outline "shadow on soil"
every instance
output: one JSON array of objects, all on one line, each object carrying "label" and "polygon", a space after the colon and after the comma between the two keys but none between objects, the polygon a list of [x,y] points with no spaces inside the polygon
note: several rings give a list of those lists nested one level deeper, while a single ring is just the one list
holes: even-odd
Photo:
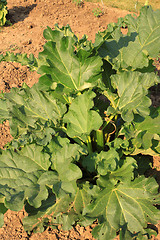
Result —
[{"label": "shadow on soil", "polygon": [[12,24],[16,23],[20,21],[22,21],[26,18],[27,18],[29,14],[37,5],[38,4],[33,4],[25,7],[21,6],[17,7],[16,6],[11,9],[8,11],[7,20],[10,20]]}]

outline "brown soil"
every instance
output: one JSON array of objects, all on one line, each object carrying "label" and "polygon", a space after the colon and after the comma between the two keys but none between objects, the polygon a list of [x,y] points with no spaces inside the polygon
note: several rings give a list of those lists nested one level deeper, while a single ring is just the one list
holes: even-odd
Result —
[{"label": "brown soil", "polygon": [[[78,7],[70,0],[9,0],[8,5],[9,14],[8,17],[13,25],[5,27],[0,29],[0,54],[9,51],[16,53],[26,53],[28,54],[33,53],[36,57],[41,50],[46,40],[43,37],[43,30],[48,26],[54,28],[55,23],[58,23],[60,27],[69,24],[71,27],[74,33],[80,37],[84,34],[88,35],[89,40],[94,41],[95,33],[106,29],[109,22],[116,22],[119,17],[124,17],[128,12],[124,10],[115,9],[106,7],[103,9],[104,13],[100,18],[95,17],[92,12],[93,9],[99,7],[100,5],[87,2],[84,3],[83,7]],[[23,229],[21,221],[25,214],[23,210],[18,213],[9,210],[5,215],[5,224],[0,230],[0,239],[8,240],[29,239],[33,240],[50,239],[54,240],[61,239],[77,239],[82,240],[93,239],[91,232],[93,226],[84,228],[79,226],[77,226],[70,231],[53,230],[49,227],[43,234],[36,234],[32,233],[30,237]],[[13,87],[20,87],[24,82],[31,86],[38,81],[39,75],[35,72],[30,72],[27,67],[21,65],[16,63],[0,63],[0,90],[7,92]],[[8,122],[0,126],[0,147],[2,148],[6,143],[12,139],[9,130],[9,125]],[[160,175],[158,171],[160,171],[160,158],[156,157],[153,162],[153,166],[158,169],[153,171],[157,174],[157,179],[160,183]],[[152,98],[155,105],[160,105],[160,97],[153,92],[153,97]],[[160,239],[160,232],[157,237],[152,239]],[[160,66],[158,61],[156,67]],[[159,224],[158,227],[160,229]]]}]

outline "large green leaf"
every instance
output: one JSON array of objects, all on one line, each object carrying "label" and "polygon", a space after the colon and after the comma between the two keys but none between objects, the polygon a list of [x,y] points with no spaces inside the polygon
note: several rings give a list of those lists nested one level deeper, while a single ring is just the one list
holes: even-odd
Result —
[{"label": "large green leaf", "polygon": [[92,108],[94,104],[92,99],[96,96],[94,92],[89,91],[82,94],[75,99],[73,101],[69,108],[69,110],[67,114],[65,114],[64,118],[64,122],[68,123],[67,124],[67,134],[71,137],[78,137],[76,136],[83,137],[86,141],[86,137],[90,134],[92,130],[96,130],[100,128],[103,122],[100,116],[96,111],[90,109]]},{"label": "large green leaf", "polygon": [[82,49],[76,54],[74,47],[75,43],[75,38],[71,36],[64,36],[64,33],[56,30],[54,32],[49,28],[44,32],[44,36],[49,40],[44,46],[44,51],[39,54],[39,62],[41,62],[39,65],[38,72],[43,76],[39,80],[39,86],[46,85],[49,87],[47,88],[52,87],[54,82],[62,84],[63,86],[71,91],[77,91],[85,89],[97,85],[97,81],[100,79],[102,62],[101,58],[97,56],[88,56],[88,53]]},{"label": "large green leaf", "polygon": [[[103,169],[99,171],[99,168],[98,170],[100,174],[100,176],[97,181],[97,184],[102,187],[105,187],[107,183],[107,186],[109,182],[111,182],[115,184],[120,181],[123,182],[130,181],[134,178],[134,174],[133,172],[135,168],[137,168],[136,160],[135,159],[131,157],[127,157],[126,159],[118,161],[116,165],[116,169],[115,169],[111,171],[109,168],[105,167],[106,169],[104,172]],[[102,168],[104,164],[104,160],[103,162],[103,165],[100,167]]]},{"label": "large green leaf", "polygon": [[39,146],[33,145],[28,146],[24,147],[21,151],[15,152],[11,150],[5,150],[1,156],[0,165],[0,183],[1,187],[0,190],[0,194],[5,197],[5,205],[6,207],[16,211],[22,209],[25,198],[29,201],[31,205],[38,207],[41,205],[41,201],[47,198],[48,192],[44,184],[40,186],[37,182],[40,177],[43,173],[47,171],[50,165],[49,156],[47,153],[43,153],[42,150],[43,148]]},{"label": "large green leaf", "polygon": [[135,32],[130,34],[130,36],[123,36],[123,33],[122,35],[121,30],[119,26],[111,35],[111,38],[105,41],[104,42],[100,48],[99,51],[99,55],[111,63],[114,69],[118,70],[119,69],[127,69],[128,67],[127,63],[125,63],[122,57],[122,52],[124,48],[128,46],[129,42],[134,42],[137,35],[137,33]]},{"label": "large green leaf", "polygon": [[[143,130],[148,130],[151,134],[151,132],[156,134],[160,134],[160,127],[158,123],[160,118],[160,107],[152,107],[150,108],[150,112],[149,116],[145,116],[147,117],[143,119],[136,116],[134,120],[135,129],[145,131]],[[149,123],[150,121],[150,125]]]},{"label": "large green leaf", "polygon": [[149,115],[150,111],[149,108],[151,104],[151,99],[146,96],[148,93],[147,89],[154,84],[159,82],[159,78],[153,73],[148,73],[144,74],[137,72],[122,72],[124,73],[112,75],[111,79],[111,83],[117,94],[113,94],[109,91],[105,91],[104,93],[111,103],[111,107],[108,108],[107,112],[108,114],[112,113],[112,114],[116,113],[121,114],[121,115],[123,119],[124,120],[128,122],[132,121],[134,118],[134,114],[136,114],[140,115],[144,117],[148,115]]},{"label": "large green leaf", "polygon": [[[157,195],[158,186],[155,179],[151,178],[145,179],[144,177],[140,177],[131,182],[120,184],[116,187],[111,184],[109,185],[103,190],[99,194],[98,198],[84,209],[84,214],[89,217],[93,217],[96,216],[100,218],[103,216],[104,222],[100,232],[101,232],[103,228],[104,235],[108,233],[108,239],[113,239],[112,230],[117,231],[124,226],[127,225],[127,229],[132,233],[135,233],[140,231],[143,232],[143,228],[147,227],[147,222],[154,223],[159,219],[160,215],[159,210],[152,205],[158,203],[157,199]],[[100,237],[97,239],[101,239]]]},{"label": "large green leaf", "polygon": [[[127,36],[123,35],[119,29],[113,32],[112,39],[107,40],[100,49],[100,55],[111,61],[115,69],[127,69],[130,67],[133,69],[142,69],[146,67],[149,71],[149,66],[150,62],[149,59],[157,57],[160,51],[159,47],[160,43],[160,10],[153,11],[151,7],[146,6],[141,9],[140,15],[136,18],[129,15],[124,19],[129,30]],[[153,66],[151,70],[153,72]]]},{"label": "large green leaf", "polygon": [[35,84],[32,88],[26,87],[21,89],[21,90],[14,88],[10,93],[6,93],[5,96],[7,100],[7,106],[9,114],[10,120],[11,134],[14,136],[19,135],[26,131],[29,127],[33,129],[32,130],[37,128],[36,122],[38,121],[44,124],[48,121],[53,122],[55,126],[60,120],[65,112],[67,107],[63,104],[58,102],[53,96],[46,92],[41,92]]},{"label": "large green leaf", "polygon": [[77,144],[71,144],[69,140],[68,139],[57,137],[59,138],[53,138],[53,139],[48,146],[52,154],[52,159],[51,157],[52,164],[51,168],[57,171],[60,179],[62,189],[68,192],[75,192],[77,188],[76,180],[82,177],[82,173],[80,169],[75,163],[75,162],[79,160],[81,154],[83,154],[83,149]]},{"label": "large green leaf", "polygon": [[[36,163],[36,169],[38,165],[41,169],[48,170],[48,168],[49,168],[51,164],[49,160],[49,155],[46,153],[41,152],[43,148],[38,146],[34,144],[30,144],[32,145],[27,145],[26,147],[22,148],[23,149],[19,152],[20,154],[21,155],[28,158],[29,157],[32,161],[32,162]],[[32,170],[34,170],[33,165],[32,166]],[[29,166],[26,166],[26,171],[28,167]],[[24,163],[27,164],[27,163],[28,162]],[[24,165],[23,168],[24,170]],[[39,153],[41,154],[38,154]]]},{"label": "large green leaf", "polygon": [[[139,46],[141,51],[150,56],[148,57],[154,58],[158,55],[160,51],[159,47],[160,43],[160,34],[159,36],[160,30],[160,10],[152,11],[154,10],[150,7],[147,6],[142,8],[139,16],[137,19],[129,17],[127,23],[129,30],[133,29],[137,31],[138,32],[138,36],[134,44],[135,45],[129,46],[132,47],[136,47],[136,51],[138,54],[138,51],[137,47]],[[137,54],[133,55],[138,58],[139,54],[135,55]],[[137,60],[134,57],[133,61]],[[134,26],[133,25],[133,21],[134,23],[135,21]],[[129,52],[129,47],[128,50]]]}]

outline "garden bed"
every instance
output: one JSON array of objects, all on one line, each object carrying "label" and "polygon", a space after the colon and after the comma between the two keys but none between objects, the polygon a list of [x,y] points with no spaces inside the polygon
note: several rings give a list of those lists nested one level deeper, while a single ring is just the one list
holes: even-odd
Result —
[{"label": "garden bed", "polygon": [[[93,9],[101,6],[88,2],[84,3],[83,7],[77,7],[72,1],[66,0],[36,0],[23,0],[25,1],[18,0],[12,1],[8,1],[9,18],[12,24],[11,26],[4,27],[0,29],[0,40],[1,38],[0,54],[4,54],[8,51],[16,53],[26,53],[28,54],[33,53],[36,57],[41,50],[45,42],[43,35],[44,30],[47,26],[54,28],[55,23],[58,23],[60,27],[69,24],[75,34],[80,37],[84,34],[88,35],[90,40],[94,41],[96,32],[105,30],[110,22],[116,22],[119,17],[123,17],[129,12],[117,9],[105,7],[103,10],[103,15],[98,18],[93,15]],[[91,235],[91,231],[94,225],[86,228],[77,226],[71,231],[63,231],[59,228],[58,230],[52,230],[51,228],[47,228],[45,232],[40,234],[31,233],[29,236],[23,229],[22,224],[22,219],[26,213],[23,210],[19,213],[8,211],[5,215],[5,222],[4,226],[0,231],[0,239],[10,240],[13,239],[66,239],[94,239]],[[38,81],[39,75],[35,72],[30,72],[28,68],[17,63],[10,63],[2,62],[0,65],[0,91],[9,92],[12,87],[21,87],[23,82],[27,83],[30,87]],[[6,143],[12,139],[12,136],[10,135],[8,121],[6,123],[0,126],[0,147],[3,148]],[[158,182],[160,183],[160,157],[153,157],[153,171],[149,174],[155,175]],[[160,106],[160,87],[155,88],[152,89],[152,96],[153,105]],[[158,70],[160,71],[160,63],[158,59],[155,62]],[[159,239],[160,234],[154,239]]]}]

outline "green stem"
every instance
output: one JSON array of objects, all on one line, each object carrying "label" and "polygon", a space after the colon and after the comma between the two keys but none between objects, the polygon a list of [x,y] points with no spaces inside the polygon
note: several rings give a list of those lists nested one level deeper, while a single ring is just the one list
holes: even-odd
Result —
[{"label": "green stem", "polygon": [[82,147],[87,150],[88,150],[87,146],[86,145],[80,137],[77,137],[73,138],[76,143],[77,143]]},{"label": "green stem", "polygon": [[107,134],[106,142],[107,144],[110,140],[111,135],[109,134]]},{"label": "green stem", "polygon": [[96,132],[96,136],[97,150],[100,151],[104,149],[104,140],[103,131],[101,130],[97,130]]},{"label": "green stem", "polygon": [[114,121],[116,122],[118,118],[118,115],[115,115]]},{"label": "green stem", "polygon": [[114,115],[112,115],[112,117],[111,115],[109,119],[108,117],[108,121],[104,121],[106,122],[103,124],[102,130],[101,128],[102,132],[111,121],[113,119]]},{"label": "green stem", "polygon": [[88,149],[89,154],[93,152],[92,146],[91,137],[89,135],[87,138],[87,142],[86,140]]}]

